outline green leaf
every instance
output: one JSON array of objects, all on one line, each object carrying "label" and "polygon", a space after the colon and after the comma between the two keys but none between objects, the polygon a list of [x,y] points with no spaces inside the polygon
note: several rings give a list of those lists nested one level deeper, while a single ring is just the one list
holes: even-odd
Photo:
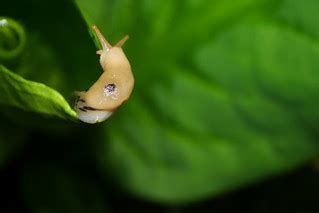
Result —
[{"label": "green leaf", "polygon": [[[18,112],[19,116],[9,116],[14,119],[27,120],[35,113],[39,121],[35,126],[45,129],[48,125],[43,125],[47,120],[42,117],[53,117],[61,125],[66,119],[77,120],[75,113],[66,101],[71,102],[70,100],[74,91],[87,89],[98,77],[100,73],[98,57],[95,53],[94,43],[90,42],[90,38],[84,23],[76,8],[74,6],[73,2],[60,0],[51,2],[21,0],[18,8],[14,2],[7,1],[3,3],[0,9],[0,14],[3,14],[9,23],[0,27],[0,46],[1,52],[0,61],[0,65],[13,72],[15,77],[19,75],[28,80],[41,83],[32,85],[42,85],[44,89],[38,86],[33,88],[28,88],[29,96],[36,96],[29,98],[29,102],[18,100],[11,100],[23,95],[22,94],[9,96],[10,101],[2,99],[2,111],[7,110],[6,106],[22,109],[30,113],[22,114]],[[35,8],[30,17],[28,8]],[[6,90],[5,95],[17,92]],[[44,92],[34,91],[31,90],[40,88]],[[56,11],[59,11],[59,16],[56,16]],[[16,89],[17,86],[6,89]]]},{"label": "green leaf", "polygon": [[41,83],[33,82],[25,79],[20,76],[13,73],[8,70],[4,66],[0,65],[0,103],[2,106],[15,107],[23,110],[42,114],[43,116],[50,117],[55,117],[63,119],[72,120],[76,120],[76,113],[71,108],[62,95],[53,89]]},{"label": "green leaf", "polygon": [[[98,161],[106,175],[111,175],[125,188],[139,196],[155,201],[171,203],[184,203],[220,194],[295,168],[306,162],[319,153],[318,135],[319,113],[319,42],[317,34],[316,12],[308,13],[308,5],[296,0],[287,0],[280,3],[270,0],[208,1],[141,1],[135,2],[127,0],[113,1],[94,0],[89,3],[82,0],[75,1],[88,24],[96,23],[111,41],[119,39],[121,34],[129,34],[131,39],[124,48],[131,62],[136,80],[135,90],[129,101],[105,125],[105,141],[98,146]],[[313,9],[319,7],[319,3],[311,0]],[[295,16],[296,8],[303,8],[303,12]],[[305,27],[303,31],[296,27],[295,23]]]}]

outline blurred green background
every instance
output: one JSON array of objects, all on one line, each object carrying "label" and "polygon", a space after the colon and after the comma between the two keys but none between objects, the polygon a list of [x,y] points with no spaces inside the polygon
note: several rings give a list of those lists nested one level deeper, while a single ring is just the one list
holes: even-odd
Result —
[{"label": "blurred green background", "polygon": [[[62,213],[67,212],[204,212],[318,212],[319,168],[316,158],[319,152],[319,1],[315,0],[137,0],[59,0],[51,1],[29,0],[1,1],[0,12],[0,183],[3,197],[0,202],[0,212]],[[131,63],[136,83],[132,96],[111,118],[100,124],[90,125],[79,122],[73,109],[73,91],[88,89],[101,73],[98,56],[94,53],[100,46],[89,27],[95,23],[113,45],[127,33],[131,39],[124,45],[124,50]]]}]

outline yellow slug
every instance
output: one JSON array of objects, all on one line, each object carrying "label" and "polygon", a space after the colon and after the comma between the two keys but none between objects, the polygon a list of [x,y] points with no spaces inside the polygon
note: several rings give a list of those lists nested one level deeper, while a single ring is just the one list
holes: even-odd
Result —
[{"label": "yellow slug", "polygon": [[102,50],[98,50],[96,53],[100,56],[100,63],[103,69],[103,72],[99,79],[86,91],[78,91],[74,93],[78,96],[75,106],[75,109],[78,115],[78,118],[84,122],[89,123],[95,123],[104,121],[112,115],[114,111],[126,101],[131,95],[134,85],[134,77],[132,73],[130,64],[121,47],[123,46],[128,39],[127,35],[112,47],[94,24],[92,27],[96,34],[102,46]]}]

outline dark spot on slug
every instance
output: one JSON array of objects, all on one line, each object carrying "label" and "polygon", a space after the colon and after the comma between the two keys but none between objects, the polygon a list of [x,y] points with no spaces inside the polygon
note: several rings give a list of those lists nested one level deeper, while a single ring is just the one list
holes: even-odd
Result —
[{"label": "dark spot on slug", "polygon": [[117,86],[113,83],[109,84],[107,84],[104,89],[105,89],[106,92],[111,93],[115,91],[116,87]]},{"label": "dark spot on slug", "polygon": [[78,109],[84,112],[86,112],[88,111],[83,108],[80,108]]},{"label": "dark spot on slug", "polygon": [[84,106],[83,109],[88,110],[95,111],[96,109],[92,107],[86,106]]},{"label": "dark spot on slug", "polygon": [[77,100],[80,101],[84,103],[86,101],[82,99]]}]

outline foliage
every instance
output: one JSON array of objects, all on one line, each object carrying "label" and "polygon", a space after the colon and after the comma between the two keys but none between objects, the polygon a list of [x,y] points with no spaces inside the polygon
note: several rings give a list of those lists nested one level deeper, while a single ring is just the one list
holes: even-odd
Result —
[{"label": "foliage", "polygon": [[[71,132],[88,128],[90,132],[80,131],[75,139],[84,142],[90,150],[87,158],[104,177],[105,182],[114,181],[123,189],[144,199],[166,203],[185,203],[211,197],[293,169],[307,162],[319,153],[318,137],[319,115],[319,26],[316,20],[319,3],[315,0],[308,0],[306,4],[297,0],[237,0],[163,1],[100,0],[67,2],[61,0],[48,3],[37,1],[22,1],[17,13],[10,2],[5,3],[6,12],[0,9],[0,14],[18,20],[22,26],[13,32],[0,25],[0,48],[19,46],[19,52],[7,58],[0,51],[0,105],[6,108],[11,107],[34,113],[44,118],[40,126],[52,118],[65,122],[75,121]],[[132,97],[117,112],[114,116],[102,124],[91,126],[77,124],[76,116],[70,105],[72,91],[87,88],[98,78],[100,71],[98,59],[94,54],[99,45],[90,28],[95,23],[112,44],[127,34],[131,36],[123,48],[132,64],[136,84]],[[23,6],[37,8],[31,16],[25,15]],[[24,26],[27,36],[20,35]],[[18,42],[27,42],[21,48]]]}]

